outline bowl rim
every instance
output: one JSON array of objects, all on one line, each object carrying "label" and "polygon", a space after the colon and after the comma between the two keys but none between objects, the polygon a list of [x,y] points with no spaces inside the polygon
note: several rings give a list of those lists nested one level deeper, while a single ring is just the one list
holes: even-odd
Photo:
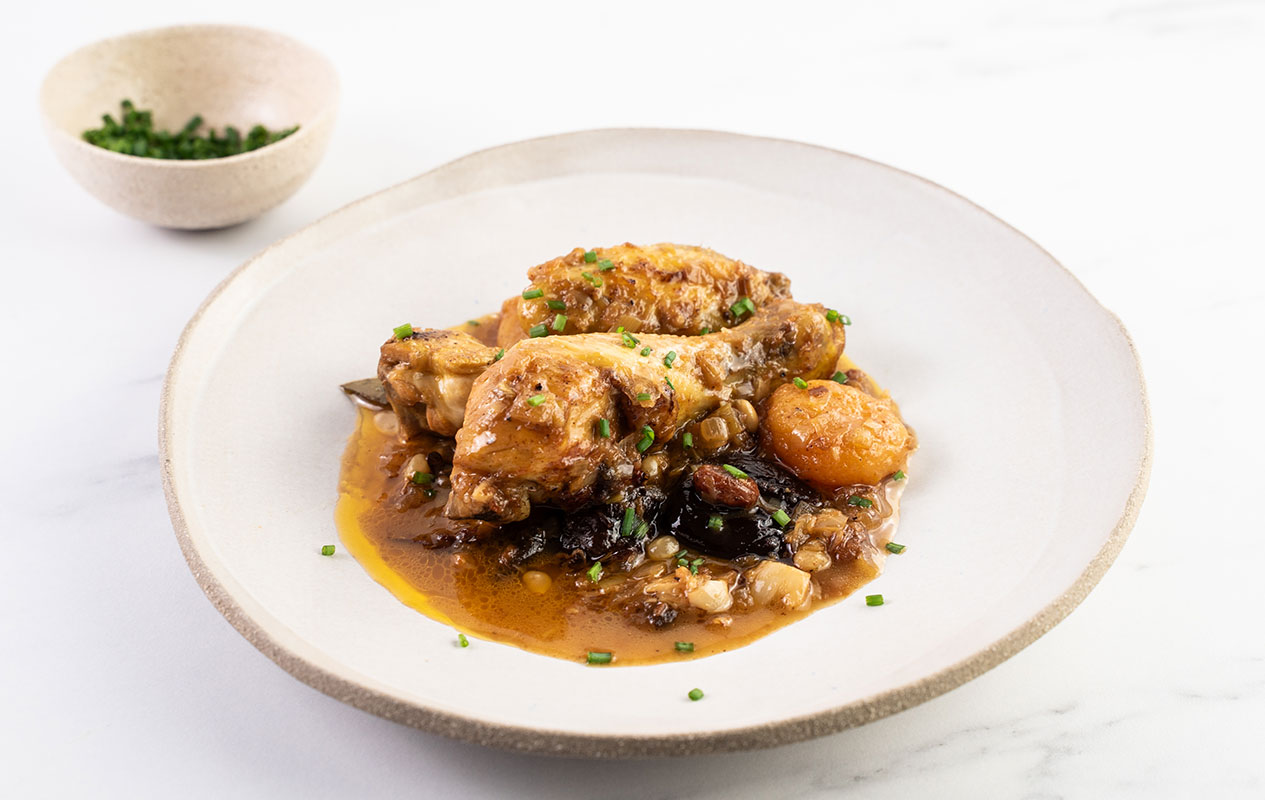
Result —
[{"label": "bowl rim", "polygon": [[[320,51],[293,37],[270,29],[244,25],[220,23],[195,23],[148,28],[99,39],[80,46],[58,59],[46,72],[40,84],[39,99],[40,114],[45,128],[51,138],[60,138],[81,151],[134,166],[188,170],[208,169],[217,166],[240,163],[262,157],[264,153],[276,153],[280,147],[292,148],[294,141],[305,140],[335,115],[341,96],[341,81],[332,61]],[[119,153],[88,143],[53,120],[48,110],[48,99],[52,91],[50,83],[54,73],[64,64],[87,51],[109,44],[135,39],[192,31],[215,31],[260,34],[285,41],[304,50],[324,66],[332,80],[331,90],[320,103],[320,107],[310,120],[300,123],[297,131],[281,140],[245,153],[209,159],[163,159]]]},{"label": "bowl rim", "polygon": [[[1154,451],[1153,423],[1144,371],[1137,348],[1120,318],[1104,306],[1070,270],[1026,234],[973,201],[925,177],[876,160],[831,147],[789,139],[696,128],[616,127],[573,131],[518,140],[469,153],[353,201],[264,248],[228,274],[195,311],[178,339],[161,388],[157,435],[162,486],[174,532],[189,569],[212,604],[244,638],[275,663],[303,683],[359,709],[420,730],[471,743],[515,752],[563,757],[636,758],[713,754],[782,746],[862,726],[929,701],[995,668],[1040,638],[1078,607],[1115,561],[1134,527],[1149,485]],[[1040,610],[984,648],[932,674],[857,701],[780,720],[707,733],[612,734],[582,733],[486,721],[456,712],[418,706],[391,693],[334,672],[294,651],[253,618],[208,564],[196,544],[177,491],[172,452],[173,424],[172,397],[187,345],[207,310],[240,278],[267,255],[311,235],[312,229],[409,184],[460,169],[477,169],[480,162],[503,152],[567,141],[643,136],[648,134],[707,140],[740,139],[817,151],[832,157],[852,158],[913,179],[968,206],[1027,241],[1073,281],[1076,287],[1115,324],[1136,368],[1143,436],[1135,480],[1113,527],[1107,533],[1100,548],[1071,584]]]}]

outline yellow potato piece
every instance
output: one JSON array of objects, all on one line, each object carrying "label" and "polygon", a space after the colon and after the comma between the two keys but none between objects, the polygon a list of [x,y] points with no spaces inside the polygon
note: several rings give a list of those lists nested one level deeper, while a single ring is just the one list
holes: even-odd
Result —
[{"label": "yellow potato piece", "polygon": [[812,380],[803,390],[789,383],[779,387],[769,400],[764,423],[767,444],[780,460],[800,478],[820,486],[832,488],[857,484],[877,484],[886,477],[903,468],[914,445],[914,437],[901,420],[891,399],[873,397],[856,388],[829,380]]}]

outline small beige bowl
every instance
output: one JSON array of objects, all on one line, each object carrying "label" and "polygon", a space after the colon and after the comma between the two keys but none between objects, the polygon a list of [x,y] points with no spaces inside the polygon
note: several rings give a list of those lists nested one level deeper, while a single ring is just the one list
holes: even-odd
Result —
[{"label": "small beige bowl", "polygon": [[[51,69],[41,88],[41,108],[45,126],[59,160],[85,189],[112,208],[133,217],[165,228],[208,229],[238,224],[267,211],[293,194],[311,174],[326,148],[337,108],[339,89],[337,75],[327,58],[293,39],[268,31],[240,26],[196,25],[149,30],[96,42],[69,55]],[[118,117],[119,102],[126,97],[142,109],[153,110],[155,128],[177,130],[196,114],[202,114],[207,125],[220,129],[231,124],[244,132],[257,123],[274,130],[299,125],[299,130],[281,141],[244,154],[210,160],[167,160],[121,155],[82,141],[83,130],[98,127],[105,112]]]}]

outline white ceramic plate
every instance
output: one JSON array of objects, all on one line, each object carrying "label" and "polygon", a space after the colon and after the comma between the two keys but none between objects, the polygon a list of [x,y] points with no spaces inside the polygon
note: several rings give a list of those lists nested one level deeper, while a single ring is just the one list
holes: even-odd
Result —
[{"label": "white ceramic plate", "polygon": [[[479,152],[349,206],[262,252],[223,282],[190,323],[173,358],[165,389],[161,437],[164,478],[174,525],[193,573],[212,601],[249,640],[295,676],[328,694],[388,718],[461,738],[522,750],[599,755],[670,754],[769,746],[861,724],[934,697],[993,667],[1056,624],[1087,594],[1117,554],[1137,513],[1149,471],[1149,420],[1140,369],[1125,330],[1069,273],[1029,239],[971,203],[925,180],[855,156],[797,143],[696,131],[610,130],[550,137]],[[573,248],[626,241],[695,243],[791,276],[796,298],[827,303],[852,315],[847,352],[891,390],[922,443],[910,469],[899,539],[909,547],[872,586],[888,603],[871,609],[857,595],[742,649],[705,659],[650,667],[592,668],[486,642],[457,649],[452,631],[402,605],[345,554],[321,558],[318,546],[337,540],[333,517],[340,457],[354,420],[337,384],[374,373],[379,343],[400,320],[444,326],[491,310],[524,285],[526,268]],[[685,699],[693,686],[706,690],[704,702]]]}]

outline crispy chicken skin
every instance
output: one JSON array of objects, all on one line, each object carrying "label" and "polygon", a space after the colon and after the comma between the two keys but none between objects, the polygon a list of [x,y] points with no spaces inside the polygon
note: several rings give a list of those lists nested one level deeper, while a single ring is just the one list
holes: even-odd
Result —
[{"label": "crispy chicken skin", "polygon": [[760,307],[775,299],[790,297],[790,280],[781,273],[765,272],[705,248],[665,243],[643,246],[628,244],[596,249],[593,262],[586,262],[584,249],[577,248],[568,254],[529,269],[530,288],[542,291],[541,297],[525,299],[518,295],[504,302],[497,343],[504,348],[529,337],[530,328],[539,324],[551,324],[559,312],[547,306],[548,300],[565,302],[566,334],[614,331],[622,325],[628,331],[678,335],[697,334],[704,328],[715,331],[738,323],[729,307],[745,295]]},{"label": "crispy chicken skin", "polygon": [[408,439],[427,431],[446,436],[453,436],[462,425],[468,396],[475,379],[494,363],[498,348],[488,346],[466,333],[448,329],[415,330],[408,338],[390,340],[382,345],[378,373],[390,402],[399,420],[401,437]]},{"label": "crispy chicken skin", "polygon": [[[475,380],[466,408],[465,423],[457,433],[451,492],[445,512],[451,518],[478,518],[507,522],[526,518],[533,502],[568,509],[608,499],[643,480],[637,446],[648,427],[657,443],[669,442],[684,425],[731,399],[761,400],[792,377],[811,379],[829,377],[844,346],[844,327],[828,321],[824,307],[776,299],[739,326],[702,336],[639,335],[635,344],[619,333],[599,333],[531,339],[517,344]],[[599,425],[604,418],[610,426],[610,437],[602,436]]]}]

